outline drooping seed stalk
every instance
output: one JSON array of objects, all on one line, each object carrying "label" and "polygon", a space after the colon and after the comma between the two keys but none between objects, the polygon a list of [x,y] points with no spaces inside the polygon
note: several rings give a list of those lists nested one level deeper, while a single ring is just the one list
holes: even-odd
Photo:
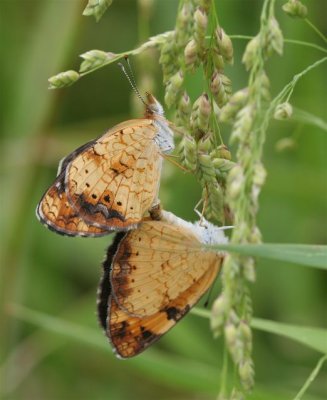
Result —
[{"label": "drooping seed stalk", "polygon": [[[262,161],[262,154],[267,126],[264,120],[264,111],[268,108],[270,96],[269,89],[269,80],[265,71],[265,61],[275,52],[281,55],[283,47],[283,37],[277,21],[274,16],[274,0],[265,0],[261,16],[261,24],[259,33],[248,43],[242,60],[250,73],[248,87],[234,94],[221,112],[221,119],[226,122],[232,122],[231,142],[237,142],[236,164],[229,173],[227,179],[227,200],[233,214],[235,227],[231,237],[231,243],[238,244],[251,244],[260,243],[261,235],[256,223],[256,215],[259,207],[258,197],[265,180],[266,174]],[[224,332],[225,341],[233,360],[236,365],[242,387],[246,392],[254,386],[254,372],[252,356],[252,335],[250,327],[250,322],[252,315],[252,307],[249,292],[248,283],[255,281],[255,264],[253,258],[230,254],[225,259],[222,277],[223,281],[223,291],[214,304],[212,312],[212,327],[217,335]],[[222,398],[226,393],[220,393]]]}]

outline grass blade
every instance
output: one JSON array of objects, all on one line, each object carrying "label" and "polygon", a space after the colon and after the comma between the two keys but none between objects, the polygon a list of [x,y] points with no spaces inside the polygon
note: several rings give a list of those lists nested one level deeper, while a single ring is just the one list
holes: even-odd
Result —
[{"label": "grass blade", "polygon": [[[218,390],[217,385],[218,385],[217,376],[219,376],[217,368],[208,364],[197,362],[180,357],[169,355],[165,356],[162,352],[152,349],[133,359],[129,360],[129,367],[134,368],[152,378],[156,381],[172,387],[211,394],[215,394]],[[12,304],[9,310],[10,314],[24,321],[40,327],[51,332],[58,334],[89,344],[107,352],[112,353],[106,339],[101,332],[93,329],[36,311],[20,305]]]},{"label": "grass blade", "polygon": [[[219,371],[214,367],[210,365],[186,359],[182,357],[177,357],[170,354],[166,356],[163,352],[153,349],[144,353],[140,356],[130,360],[128,364],[130,368],[136,369],[155,381],[168,386],[202,393],[215,394],[217,390]],[[69,338],[75,340],[81,341],[106,352],[111,353],[110,347],[101,333],[90,328],[55,317],[15,304],[11,306],[9,310],[10,314],[21,320],[40,327],[46,330]],[[327,331],[322,329],[304,327],[260,319],[254,318],[252,321],[252,328],[259,330],[283,336],[298,342],[311,348],[322,352],[327,353],[327,344],[325,339],[327,335]],[[324,356],[319,362],[317,366],[297,396],[305,391],[316,376],[327,356]],[[198,309],[193,309],[191,312],[202,317],[210,318],[210,311]]]},{"label": "grass blade", "polygon": [[209,246],[211,248],[218,250],[225,250],[228,252],[238,253],[238,254],[258,257],[294,263],[301,265],[320,268],[327,269],[327,245],[284,244],[266,243],[265,244],[251,245],[236,245],[232,244]]},{"label": "grass blade", "polygon": [[[290,339],[300,343],[308,347],[323,353],[327,355],[327,330],[325,329],[309,327],[305,327],[291,324],[282,323],[274,321],[261,319],[257,318],[253,318],[251,322],[252,328],[266,332],[286,337]],[[212,317],[210,311],[196,308],[191,310],[191,314],[192,313],[201,317],[208,318]]]},{"label": "grass blade", "polygon": [[323,353],[327,355],[327,330],[319,328],[307,327],[289,324],[282,323],[263,319],[253,318],[251,326],[255,329],[283,336],[298,342],[306,346]]},{"label": "grass blade", "polygon": [[322,357],[321,357],[318,362],[316,366],[306,381],[301,389],[298,393],[294,398],[294,400],[301,400],[303,396],[309,387],[315,379],[317,376],[323,364],[327,359],[327,355],[326,355]]}]

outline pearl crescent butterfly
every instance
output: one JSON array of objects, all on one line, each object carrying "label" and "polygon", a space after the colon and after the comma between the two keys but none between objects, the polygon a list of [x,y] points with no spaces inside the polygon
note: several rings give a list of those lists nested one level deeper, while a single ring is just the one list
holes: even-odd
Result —
[{"label": "pearl crescent butterfly", "polygon": [[168,212],[163,211],[161,221],[155,221],[148,219],[143,220],[137,229],[124,233],[120,232],[116,236],[112,245],[108,248],[106,258],[103,264],[103,274],[98,293],[98,312],[99,320],[114,349],[115,354],[120,358],[128,358],[139,354],[155,342],[178,322],[199,300],[212,285],[219,271],[223,258],[223,254],[204,248],[203,244],[227,243],[227,239],[221,229],[206,221],[204,227],[199,223],[192,224],[185,221]]},{"label": "pearl crescent butterfly", "polygon": [[45,193],[37,207],[36,213],[39,220],[48,228],[58,233],[70,236],[100,236],[108,234],[113,230],[126,230],[135,228],[142,219],[147,210],[159,202],[158,195],[162,162],[162,155],[170,153],[174,148],[173,132],[169,127],[169,122],[165,119],[162,105],[148,92],[145,118],[127,121],[117,125],[100,137],[82,146],[63,159],[60,163],[56,180]]}]

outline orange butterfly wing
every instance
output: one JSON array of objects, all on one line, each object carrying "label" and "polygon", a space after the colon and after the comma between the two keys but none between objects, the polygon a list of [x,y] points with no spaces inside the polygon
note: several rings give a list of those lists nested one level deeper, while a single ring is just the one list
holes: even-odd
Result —
[{"label": "orange butterfly wing", "polygon": [[151,119],[133,120],[116,126],[114,131],[110,131],[95,142],[88,148],[71,161],[67,166],[65,180],[66,193],[69,201],[80,217],[87,223],[102,229],[112,230],[129,228],[140,222],[145,212],[155,203],[158,193],[162,160],[157,144],[153,140],[157,132],[157,128]]},{"label": "orange butterfly wing", "polygon": [[138,223],[144,214],[156,200],[159,185],[162,160],[157,146],[153,140],[157,130],[151,119],[138,119],[125,122],[114,127],[101,137],[82,146],[63,159],[59,167],[58,175],[54,183],[43,196],[37,208],[36,213],[40,221],[50,229],[58,233],[70,236],[102,236],[108,234],[114,229],[128,229]]},{"label": "orange butterfly wing", "polygon": [[202,296],[213,283],[219,271],[222,258],[217,253],[202,250],[199,242],[192,232],[160,221],[158,222],[151,221],[142,223],[137,229],[126,234],[118,234],[114,243],[108,250],[107,259],[104,264],[104,275],[100,287],[100,299],[98,305],[98,310],[100,321],[118,356],[126,358],[139,354],[157,340],[177,323]]},{"label": "orange butterfly wing", "polygon": [[88,147],[92,145],[93,141],[85,144],[64,158],[59,165],[57,178],[53,184],[46,192],[39,203],[36,210],[36,214],[41,223],[54,232],[69,236],[102,236],[109,233],[107,231],[87,224],[77,213],[68,200],[65,191],[64,178],[65,180],[65,171],[70,161]]},{"label": "orange butterfly wing", "polygon": [[59,176],[43,197],[37,208],[37,214],[38,218],[46,227],[55,232],[69,236],[102,236],[108,234],[108,231],[88,224],[82,219],[78,215],[75,210],[71,206],[68,200],[62,184],[63,176]]}]

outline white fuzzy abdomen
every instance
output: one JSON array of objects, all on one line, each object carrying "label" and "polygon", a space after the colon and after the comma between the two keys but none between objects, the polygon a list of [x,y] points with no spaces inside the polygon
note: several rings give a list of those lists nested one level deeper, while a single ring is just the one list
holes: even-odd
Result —
[{"label": "white fuzzy abdomen", "polygon": [[166,121],[162,120],[155,120],[154,123],[158,130],[158,131],[154,139],[155,143],[160,147],[161,152],[166,154],[171,152],[175,149],[174,142],[174,136],[173,132],[169,127]]}]

